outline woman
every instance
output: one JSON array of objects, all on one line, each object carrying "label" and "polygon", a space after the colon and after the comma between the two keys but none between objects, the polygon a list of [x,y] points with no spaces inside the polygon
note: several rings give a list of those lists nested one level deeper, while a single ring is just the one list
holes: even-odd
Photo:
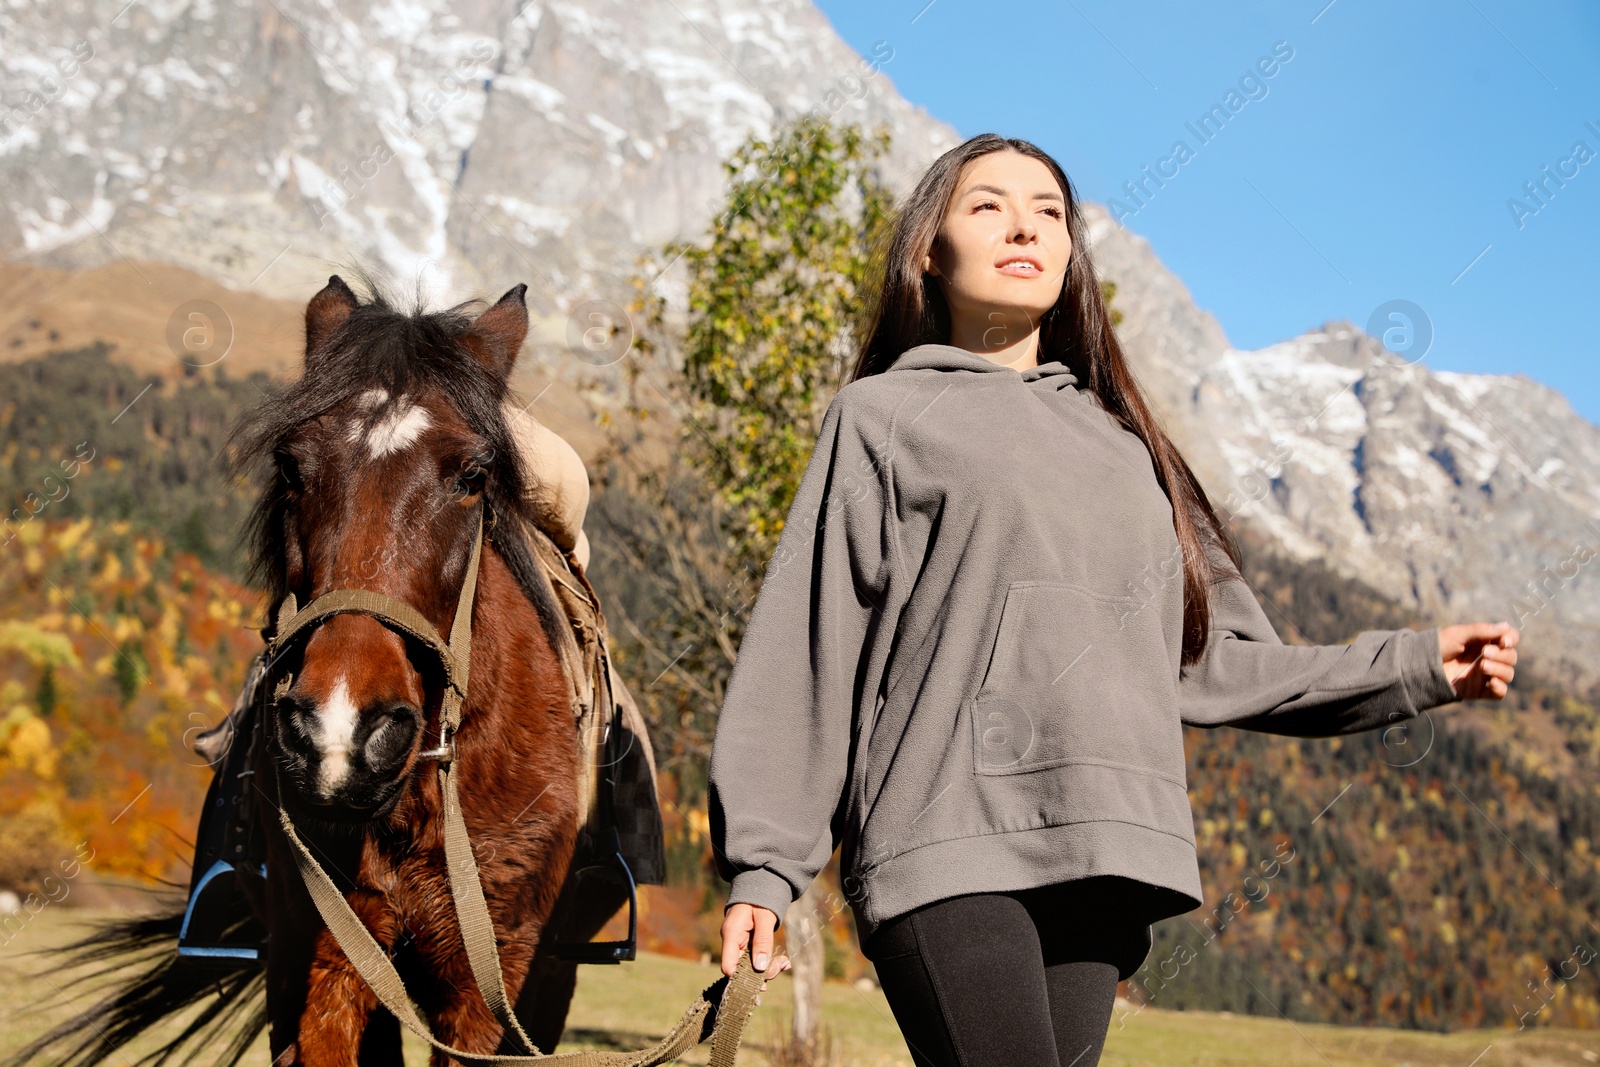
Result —
[{"label": "woman", "polygon": [[1239,573],[1236,549],[1189,468],[1151,416],[1109,326],[1071,183],[1052,158],[1028,142],[983,134],[944,154],[923,178],[897,221],[874,322],[851,379],[834,397],[750,618],[728,686],[710,762],[709,811],[717,865],[732,883],[722,927],[724,972],[746,945],[769,977],[788,965],[769,958],[779,920],[840,844],[843,884],[862,941],[917,1064],[1089,1065],[1098,1061],[1118,981],[1133,975],[1150,948],[1150,923],[1202,905],[1180,724],[1321,737],[1383,727],[1452,700],[1506,695],[1519,636],[1507,623],[1361,633],[1350,646],[1283,646]]}]

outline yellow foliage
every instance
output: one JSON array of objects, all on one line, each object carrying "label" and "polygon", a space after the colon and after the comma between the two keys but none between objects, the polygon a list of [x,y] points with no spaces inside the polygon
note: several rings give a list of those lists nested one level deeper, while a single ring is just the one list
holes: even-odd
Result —
[{"label": "yellow foliage", "polygon": [[709,823],[707,815],[700,806],[695,806],[686,812],[686,821],[690,839],[696,842],[709,837]]},{"label": "yellow foliage", "polygon": [[164,606],[161,618],[153,629],[157,642],[157,650],[176,647],[178,634],[181,623],[180,611],[175,603],[169,601]]},{"label": "yellow foliage", "polygon": [[5,703],[11,705],[9,712],[0,717],[0,752],[5,752],[9,745],[9,740],[22,724],[30,719],[33,715],[32,709],[26,705],[12,703],[20,694],[21,687],[7,681],[5,688]]},{"label": "yellow foliage", "polygon": [[[181,699],[187,697],[189,693],[189,679],[180,667],[171,663],[160,664],[162,688],[167,695]],[[153,669],[157,666],[152,664]]]},{"label": "yellow foliage", "polygon": [[24,706],[17,706],[6,719],[8,725],[19,719],[9,732],[5,750],[5,761],[9,766],[22,770],[30,770],[41,778],[54,778],[56,766],[56,754],[48,725]]},{"label": "yellow foliage", "polygon": [[0,621],[0,649],[12,649],[22,652],[34,666],[42,668],[46,666],[54,667],[79,666],[79,660],[70,639],[62,634],[48,631],[35,624],[17,620]]},{"label": "yellow foliage", "polygon": [[69,523],[56,537],[56,546],[58,551],[64,554],[73,550],[91,527],[93,521],[87,517]]},{"label": "yellow foliage", "polygon": [[[141,877],[181,877],[173,846],[174,834],[189,833],[205,787],[201,778],[169,773],[173,763],[170,728],[196,709],[213,719],[230,705],[232,695],[216,676],[219,667],[243,657],[250,635],[236,628],[253,593],[188,562],[157,584],[152,574],[172,564],[172,552],[157,539],[136,536],[131,523],[41,518],[19,527],[11,551],[0,556],[0,579],[5,581],[6,610],[0,614],[0,653],[11,667],[0,679],[0,889],[19,877],[25,852],[53,863],[71,852],[63,843],[94,835],[101,871]],[[124,716],[117,646],[128,640],[138,645],[150,669],[138,688],[144,698],[136,715]],[[56,667],[58,684],[51,716],[41,716],[34,695],[44,664]],[[179,656],[180,634],[203,635],[200,646]],[[110,820],[143,793],[150,794],[107,831]],[[94,784],[91,795],[68,794],[67,782]],[[24,576],[24,566],[51,579]],[[70,669],[67,691],[59,684]],[[139,654],[129,653],[143,671]]]},{"label": "yellow foliage", "polygon": [[0,815],[0,888],[9,889],[23,896],[38,889],[43,878],[57,871],[57,864],[70,853],[61,813],[54,798],[41,796],[30,801],[18,811]]}]

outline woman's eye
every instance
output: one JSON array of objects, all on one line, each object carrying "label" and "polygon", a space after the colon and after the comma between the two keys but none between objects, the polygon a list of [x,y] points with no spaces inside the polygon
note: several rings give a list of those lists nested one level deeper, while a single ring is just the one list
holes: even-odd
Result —
[{"label": "woman's eye", "polygon": [[1058,220],[1063,219],[1063,213],[1061,209],[1056,207],[1049,207],[1045,209],[1045,213]]},{"label": "woman's eye", "polygon": [[998,204],[992,201],[981,201],[974,205],[974,210],[982,210],[986,208],[993,208],[998,209]]}]

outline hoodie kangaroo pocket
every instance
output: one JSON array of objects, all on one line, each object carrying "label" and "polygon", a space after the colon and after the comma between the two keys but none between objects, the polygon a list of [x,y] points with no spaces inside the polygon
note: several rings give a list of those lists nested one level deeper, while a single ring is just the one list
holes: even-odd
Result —
[{"label": "hoodie kangaroo pocket", "polygon": [[975,774],[1010,775],[1078,763],[1117,766],[1183,783],[1181,732],[1175,711],[1176,694],[1158,610],[1132,597],[1105,596],[1063,581],[1027,580],[1009,584],[985,673],[977,693],[969,699]]}]

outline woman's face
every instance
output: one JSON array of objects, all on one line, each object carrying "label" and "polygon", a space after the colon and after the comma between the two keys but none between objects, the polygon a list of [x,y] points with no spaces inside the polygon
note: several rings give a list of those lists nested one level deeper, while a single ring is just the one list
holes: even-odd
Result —
[{"label": "woman's face", "polygon": [[[1059,300],[1072,251],[1063,192],[1044,163],[1015,151],[1003,150],[978,157],[967,164],[939,228],[931,254],[924,259],[923,272],[935,275],[951,311],[953,332],[958,335],[989,334],[1003,326],[1001,333],[1013,333],[1012,327],[1036,327],[1041,316]],[[989,336],[988,347],[1003,347],[1006,341]]]}]

